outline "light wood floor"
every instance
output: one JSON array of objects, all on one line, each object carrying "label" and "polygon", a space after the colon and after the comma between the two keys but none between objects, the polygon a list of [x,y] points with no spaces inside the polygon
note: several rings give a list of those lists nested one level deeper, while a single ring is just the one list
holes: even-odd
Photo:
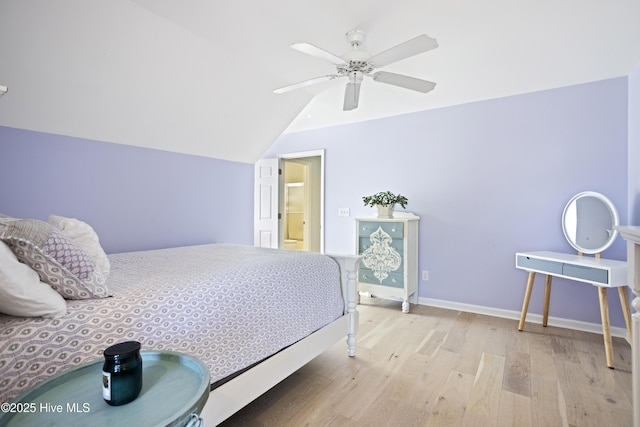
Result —
[{"label": "light wood floor", "polygon": [[364,298],[360,307],[360,326],[356,358],[346,356],[346,344],[341,341],[225,422],[224,426],[497,426],[537,427],[572,426],[578,427],[632,426],[631,348],[624,339],[613,338],[616,370],[607,368],[601,335],[527,323],[523,332],[517,332],[517,321],[423,306],[411,306],[411,314],[402,314],[398,302]]}]

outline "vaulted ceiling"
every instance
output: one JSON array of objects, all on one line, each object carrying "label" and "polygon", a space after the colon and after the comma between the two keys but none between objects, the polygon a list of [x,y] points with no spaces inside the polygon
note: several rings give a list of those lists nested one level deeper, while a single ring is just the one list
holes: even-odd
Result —
[{"label": "vaulted ceiling", "polygon": [[[636,0],[601,1],[589,0],[491,0],[487,1],[457,0],[214,0],[0,0],[0,83],[10,89],[0,100],[0,125],[251,163],[256,161],[281,133],[360,121],[628,75],[640,62],[640,2]],[[359,109],[342,112],[345,80],[334,80],[284,94],[273,94],[273,88],[336,72],[332,64],[289,48],[295,42],[307,42],[341,56],[350,48],[343,35],[356,27],[368,33],[364,48],[373,55],[425,32],[438,40],[439,48],[388,66],[383,69],[437,82],[436,90],[423,94],[366,80],[362,84]]]}]

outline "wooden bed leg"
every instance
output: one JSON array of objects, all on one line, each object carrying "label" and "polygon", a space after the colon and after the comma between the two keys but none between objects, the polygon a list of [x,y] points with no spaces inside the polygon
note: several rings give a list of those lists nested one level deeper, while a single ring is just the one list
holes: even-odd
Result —
[{"label": "wooden bed leg", "polygon": [[532,291],[534,281],[536,272],[529,272],[526,290],[522,308],[521,316],[518,328],[519,332],[523,330],[529,303]]}]

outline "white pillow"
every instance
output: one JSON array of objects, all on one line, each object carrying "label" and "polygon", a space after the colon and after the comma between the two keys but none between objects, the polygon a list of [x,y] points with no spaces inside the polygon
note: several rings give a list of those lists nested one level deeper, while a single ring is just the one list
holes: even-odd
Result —
[{"label": "white pillow", "polygon": [[45,317],[50,318],[64,316],[67,312],[66,302],[61,295],[47,284],[40,281],[37,272],[19,261],[14,253],[4,242],[0,241],[0,312],[14,316],[31,317]]},{"label": "white pillow", "polygon": [[110,263],[106,254],[100,244],[98,235],[90,225],[84,222],[74,218],[70,218],[54,215],[49,215],[47,222],[63,232],[66,236],[70,238],[84,250],[95,261],[98,268],[106,280],[110,272]]}]

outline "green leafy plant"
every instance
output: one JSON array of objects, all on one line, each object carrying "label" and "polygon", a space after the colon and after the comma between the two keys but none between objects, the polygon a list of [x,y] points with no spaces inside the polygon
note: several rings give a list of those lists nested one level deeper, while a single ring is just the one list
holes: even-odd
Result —
[{"label": "green leafy plant", "polygon": [[392,206],[398,204],[405,208],[408,203],[408,199],[400,194],[396,195],[389,191],[384,192],[380,192],[370,196],[364,196],[362,199],[365,206],[369,206],[373,207],[378,206]]}]

